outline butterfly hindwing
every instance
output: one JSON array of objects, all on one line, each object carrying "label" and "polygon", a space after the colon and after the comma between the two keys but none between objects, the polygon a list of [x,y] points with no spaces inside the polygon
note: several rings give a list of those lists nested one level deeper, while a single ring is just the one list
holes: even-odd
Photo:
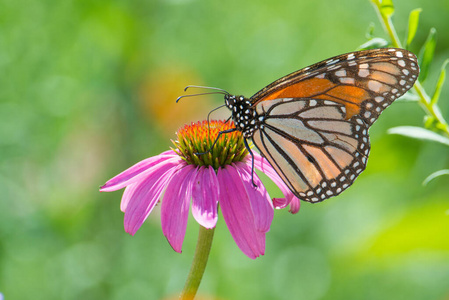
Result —
[{"label": "butterfly hindwing", "polygon": [[262,127],[255,132],[252,139],[254,143],[261,153],[270,163],[296,196],[303,200],[311,202],[317,202],[339,194],[345,189],[350,186],[355,179],[365,168],[370,146],[366,124],[359,118],[355,117],[349,120],[345,119],[346,113],[344,105],[326,100],[320,100],[296,98],[284,98],[260,103],[256,108],[257,114],[265,116]]}]

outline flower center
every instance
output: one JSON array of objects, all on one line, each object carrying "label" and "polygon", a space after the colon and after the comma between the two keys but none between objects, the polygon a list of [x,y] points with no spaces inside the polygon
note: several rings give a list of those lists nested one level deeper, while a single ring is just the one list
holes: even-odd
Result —
[{"label": "flower center", "polygon": [[211,166],[216,170],[220,167],[236,162],[241,161],[245,158],[248,153],[245,147],[243,137],[241,132],[237,130],[230,133],[223,133],[218,140],[215,145],[211,148],[218,136],[219,132],[235,128],[234,122],[214,121],[202,121],[185,126],[177,131],[178,140],[173,142],[177,149],[175,149],[179,156],[189,164],[200,166]]}]

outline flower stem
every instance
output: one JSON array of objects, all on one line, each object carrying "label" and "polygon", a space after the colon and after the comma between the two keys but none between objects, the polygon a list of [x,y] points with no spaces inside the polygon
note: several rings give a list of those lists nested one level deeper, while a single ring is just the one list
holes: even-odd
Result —
[{"label": "flower stem", "polygon": [[[434,118],[439,124],[438,129],[442,130],[449,137],[449,126],[446,121],[440,113],[438,108],[436,108],[436,105],[432,104],[430,98],[419,81],[417,79],[413,88],[419,96],[419,102],[424,111],[430,116]],[[390,16],[383,14],[381,8],[381,1],[377,0],[371,0],[375,7],[378,14],[380,20],[391,40],[393,46],[396,47],[402,48],[402,46],[395,29]]]},{"label": "flower stem", "polygon": [[187,278],[184,288],[179,299],[186,300],[194,299],[201,281],[208,259],[210,251],[214,233],[215,228],[210,229],[200,226],[197,244],[193,260],[190,271]]}]

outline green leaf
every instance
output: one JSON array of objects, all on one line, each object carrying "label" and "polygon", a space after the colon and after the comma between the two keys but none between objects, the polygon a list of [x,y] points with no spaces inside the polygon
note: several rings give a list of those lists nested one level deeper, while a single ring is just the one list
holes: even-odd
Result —
[{"label": "green leaf", "polygon": [[420,101],[421,98],[417,95],[409,91],[408,90],[405,94],[396,100],[398,102],[416,102]]},{"label": "green leaf", "polygon": [[431,28],[428,36],[426,41],[421,49],[420,54],[420,62],[421,60],[419,80],[422,82],[426,80],[430,67],[430,65],[432,61],[434,56],[434,52],[436,44],[436,30],[435,28]]},{"label": "green leaf", "polygon": [[446,59],[442,65],[440,73],[438,80],[436,84],[435,91],[431,99],[431,105],[433,105],[437,103],[440,96],[441,90],[445,80],[446,74],[446,66],[449,62],[449,59]]},{"label": "green leaf", "polygon": [[417,8],[417,9],[412,10],[409,16],[408,29],[408,31],[406,43],[406,49],[410,45],[415,36],[418,26],[419,21],[419,17],[420,13],[422,10],[421,8]]},{"label": "green leaf", "polygon": [[432,180],[440,176],[445,175],[449,175],[449,169],[444,169],[435,172],[431,174],[423,181],[423,185],[425,186],[426,185]]},{"label": "green leaf", "polygon": [[357,50],[363,50],[379,48],[385,47],[390,44],[389,43],[388,41],[382,38],[373,38],[358,47]]},{"label": "green leaf", "polygon": [[389,135],[390,134],[396,134],[413,138],[423,140],[425,140],[437,142],[449,146],[449,138],[445,137],[427,129],[421,128],[422,127],[410,126],[398,126],[400,127],[395,127],[388,130]]},{"label": "green leaf", "polygon": [[380,10],[381,14],[387,17],[391,17],[394,13],[394,6],[392,0],[382,0],[380,4]]}]

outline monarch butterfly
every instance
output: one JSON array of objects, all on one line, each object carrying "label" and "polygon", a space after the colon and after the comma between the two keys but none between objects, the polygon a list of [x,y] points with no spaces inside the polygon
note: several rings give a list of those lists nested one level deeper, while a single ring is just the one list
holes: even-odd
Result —
[{"label": "monarch butterfly", "polygon": [[386,48],[353,52],[333,57],[282,77],[265,87],[250,98],[232,95],[223,90],[214,93],[223,93],[226,106],[231,110],[235,128],[222,133],[240,130],[245,139],[251,139],[262,155],[267,159],[295,196],[302,200],[310,202],[319,202],[339,194],[350,186],[361,172],[365,169],[370,149],[368,130],[386,107],[412,87],[419,74],[419,68],[416,56],[407,50],[394,48]]}]

